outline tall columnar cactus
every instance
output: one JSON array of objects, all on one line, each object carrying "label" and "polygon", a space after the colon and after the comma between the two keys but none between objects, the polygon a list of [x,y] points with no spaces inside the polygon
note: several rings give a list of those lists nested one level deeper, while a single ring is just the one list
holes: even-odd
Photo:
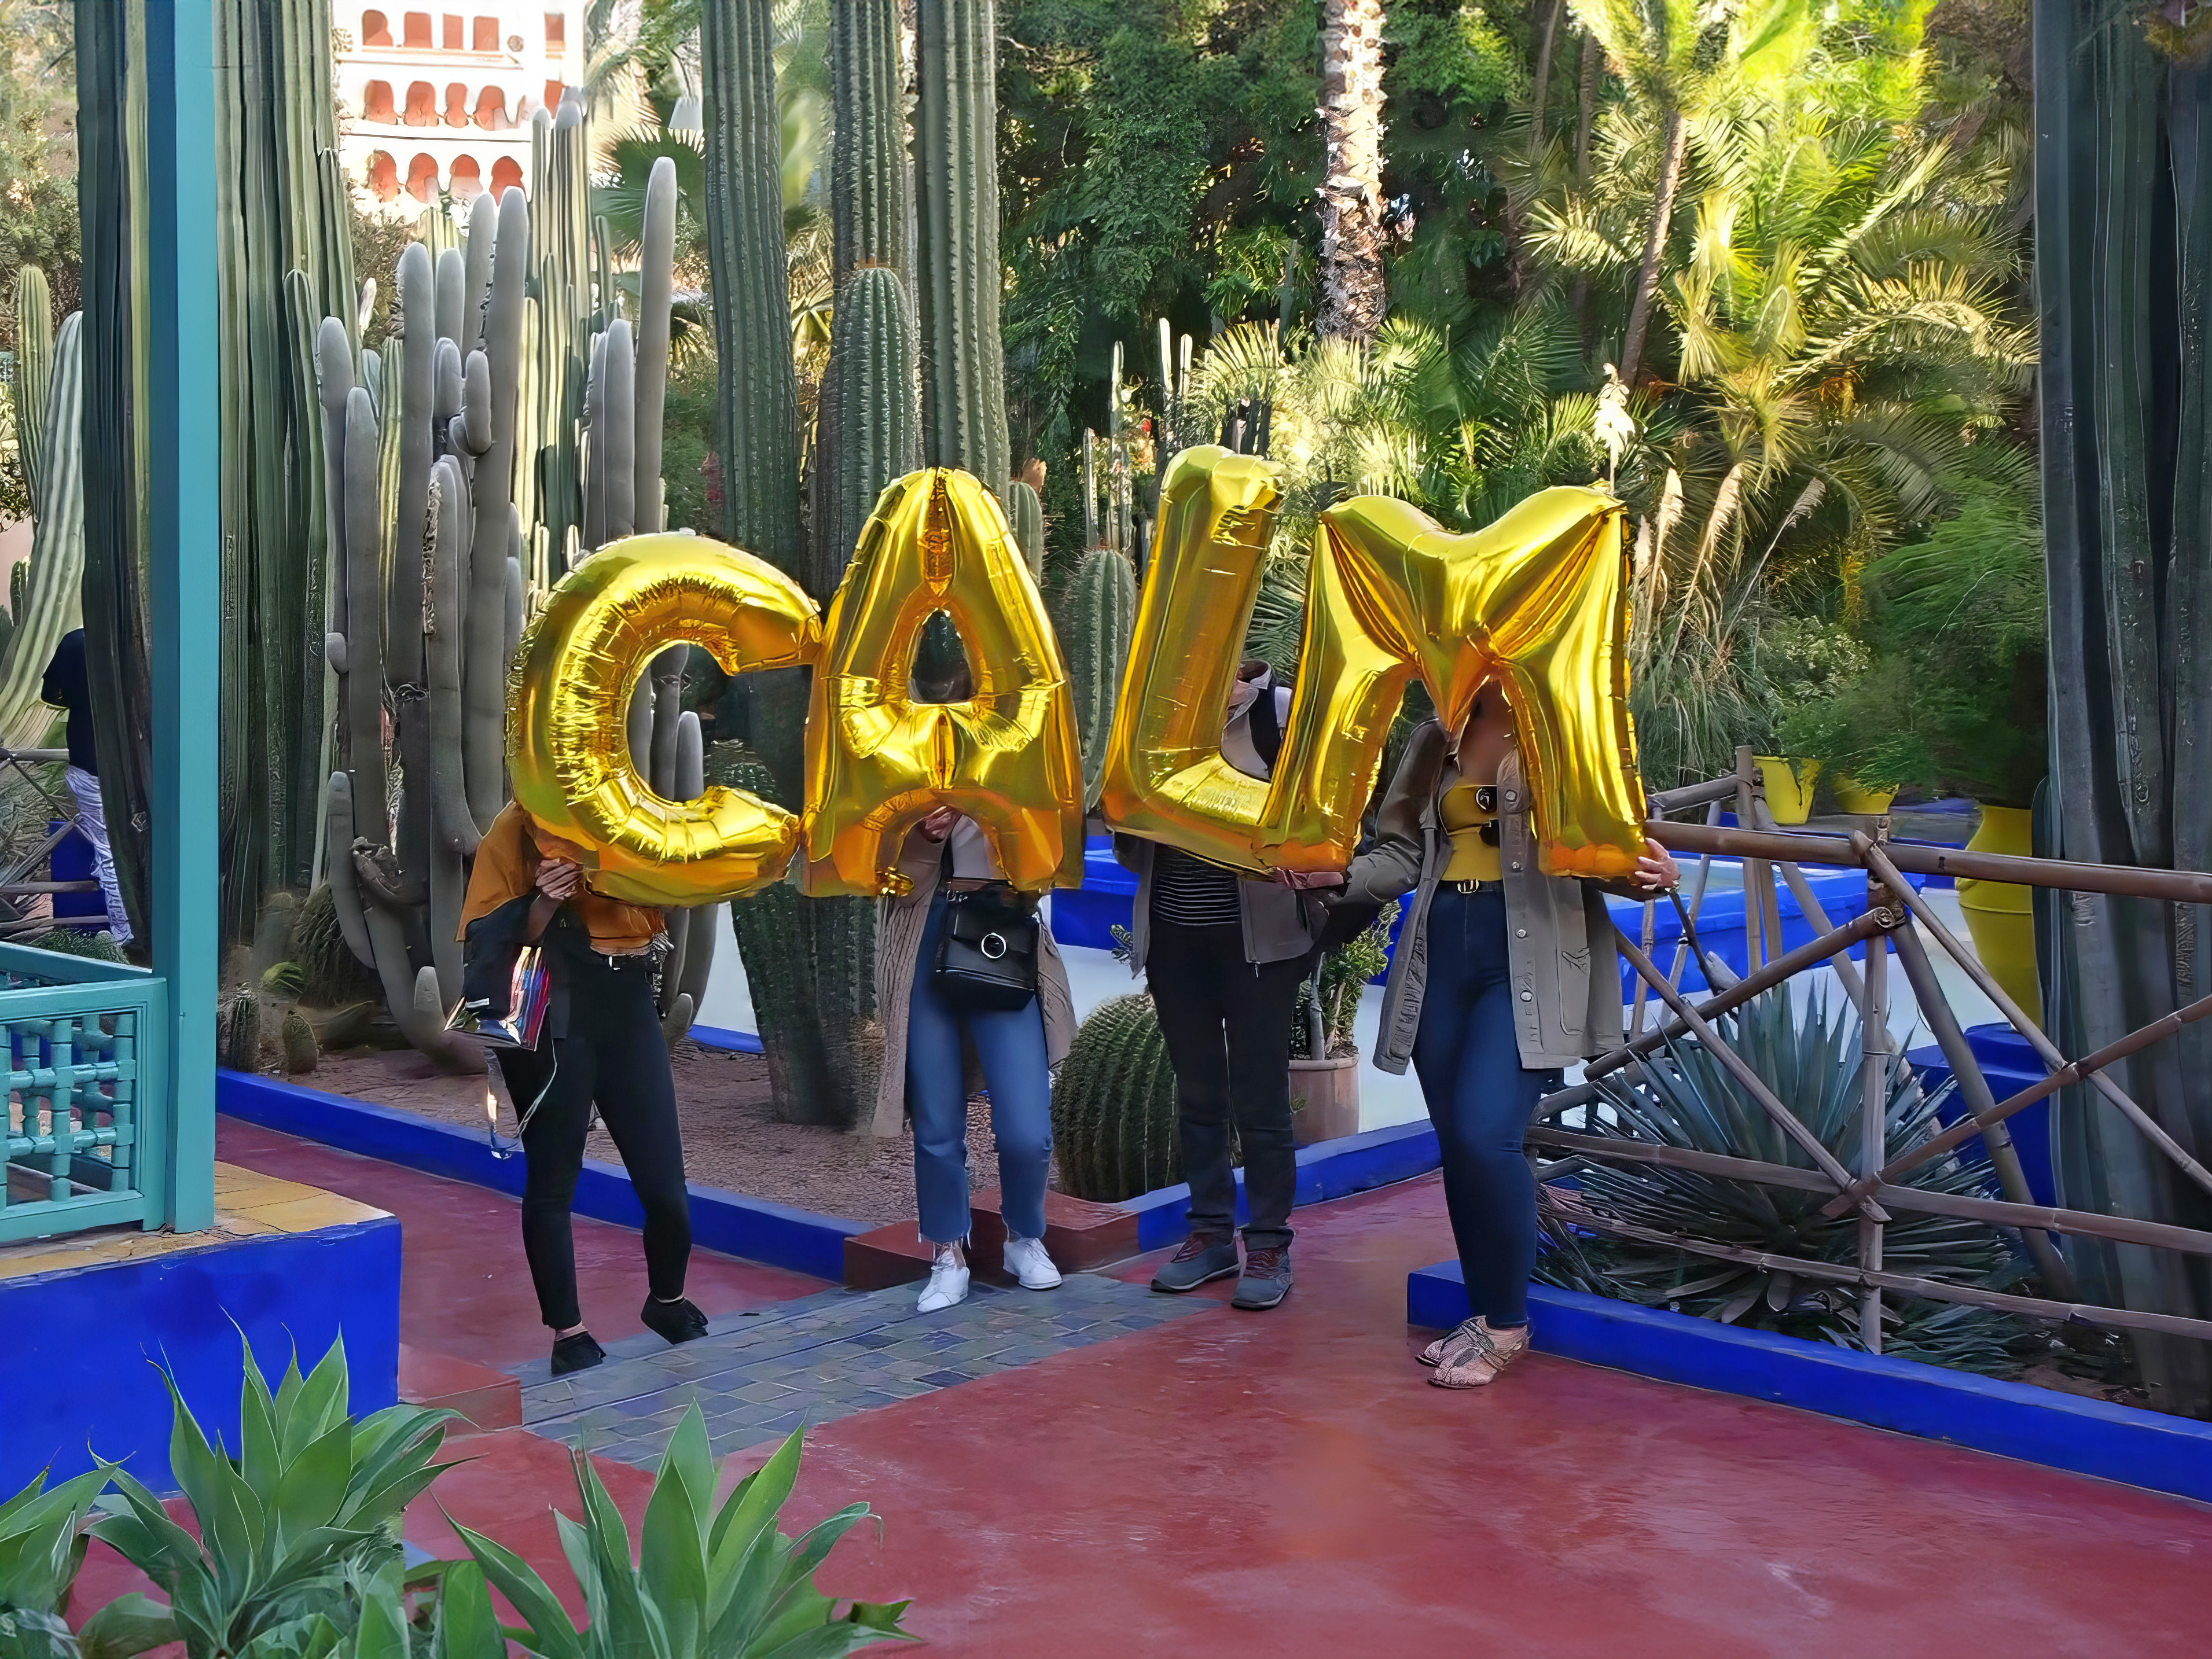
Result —
[{"label": "tall columnar cactus", "polygon": [[919,52],[915,146],[920,234],[917,258],[923,382],[924,455],[928,465],[963,468],[1003,493],[1010,464],[1000,313],[1002,290],[995,152],[995,28],[994,0],[933,0],[918,8]]},{"label": "tall columnar cactus", "polygon": [[33,529],[31,553],[13,609],[14,629],[0,661],[0,742],[10,747],[39,747],[55,724],[55,711],[39,699],[43,673],[63,635],[78,625],[84,554],[83,446],[81,434],[83,404],[82,326],[81,314],[72,313],[54,340],[40,413],[45,423],[39,440],[43,456],[33,497]]},{"label": "tall columnar cactus", "polygon": [[17,349],[12,396],[19,462],[35,504],[43,450],[48,392],[52,374],[55,337],[49,288],[43,272],[36,264],[25,264],[19,270],[15,296]]},{"label": "tall columnar cactus", "polygon": [[216,0],[217,85],[213,161],[218,198],[224,610],[222,745],[223,915],[233,937],[250,937],[270,894],[308,884],[315,861],[325,722],[323,646],[329,572],[319,553],[326,541],[322,425],[313,376],[318,319],[337,316],[351,334],[359,303],[351,270],[350,209],[337,155],[329,0]]},{"label": "tall columnar cactus", "polygon": [[915,399],[914,331],[908,301],[896,272],[887,266],[870,265],[856,270],[837,291],[831,348],[821,396],[823,452],[820,461],[821,503],[809,589],[822,598],[832,595],[860,534],[885,485],[920,466],[920,441]]},{"label": "tall columnar cactus", "polygon": [[1041,500],[1036,489],[1025,482],[1013,480],[1008,485],[1008,514],[1015,536],[1033,578],[1041,584],[1044,580],[1045,532]]},{"label": "tall columnar cactus", "polygon": [[1108,548],[1098,548],[1088,554],[1078,570],[1066,603],[1066,627],[1062,646],[1068,662],[1081,742],[1087,807],[1096,805],[1102,779],[1104,755],[1133,628],[1138,594],[1133,570],[1127,558]]},{"label": "tall columnar cactus", "polygon": [[634,517],[636,529],[647,533],[665,528],[662,472],[664,415],[669,362],[678,185],[673,160],[664,155],[655,161],[648,176],[641,240],[639,318],[635,343],[634,434],[632,447]]},{"label": "tall columnar cactus", "polygon": [[913,281],[910,240],[913,204],[905,127],[903,71],[900,56],[900,0],[841,0],[831,7],[830,50],[834,117],[830,160],[833,283],[840,293],[854,270],[866,265],[886,266],[910,290]]},{"label": "tall columnar cactus", "polygon": [[1053,1134],[1062,1183],[1070,1195],[1097,1202],[1118,1202],[1175,1182],[1180,1177],[1173,1071],[1151,996],[1138,994],[1110,1000],[1096,1008],[1078,1030],[1051,1095]]},{"label": "tall columnar cactus", "polygon": [[602,314],[595,309],[588,194],[589,135],[580,94],[571,88],[551,115],[541,110],[533,118],[531,190],[537,258],[526,308],[525,407],[519,413],[515,499],[524,519],[524,562],[533,586],[549,584],[589,544],[581,540],[584,482],[580,470],[588,353]]}]

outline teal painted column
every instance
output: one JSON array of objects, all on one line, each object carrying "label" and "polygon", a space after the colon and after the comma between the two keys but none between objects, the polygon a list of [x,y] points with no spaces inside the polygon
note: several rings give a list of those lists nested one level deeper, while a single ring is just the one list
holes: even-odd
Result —
[{"label": "teal painted column", "polygon": [[204,1228],[214,1221],[215,1022],[217,988],[219,580],[217,289],[212,0],[148,0],[146,13],[149,190],[151,629],[153,709],[151,896],[155,973],[166,981],[171,1218],[179,1231]]}]

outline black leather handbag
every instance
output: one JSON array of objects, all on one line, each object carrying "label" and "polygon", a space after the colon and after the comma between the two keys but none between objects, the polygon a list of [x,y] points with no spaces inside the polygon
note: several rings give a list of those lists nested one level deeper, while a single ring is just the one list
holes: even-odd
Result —
[{"label": "black leather handbag", "polygon": [[981,1012],[1017,1012],[1029,1006],[1036,995],[1039,925],[1032,902],[1006,884],[948,895],[931,982],[939,996],[954,1006]]}]

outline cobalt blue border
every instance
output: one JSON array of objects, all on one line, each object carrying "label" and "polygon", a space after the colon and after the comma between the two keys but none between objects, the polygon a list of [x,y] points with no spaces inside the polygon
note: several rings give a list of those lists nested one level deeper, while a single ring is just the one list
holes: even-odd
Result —
[{"label": "cobalt blue border", "polygon": [[[1529,1290],[1535,1346],[1543,1352],[1668,1381],[1789,1405],[1866,1425],[2212,1503],[2212,1425],[1920,1364],[1533,1284]],[[1451,1261],[1414,1271],[1407,1279],[1407,1319],[1413,1325],[1448,1328],[1468,1316],[1460,1264]]]},{"label": "cobalt blue border", "polygon": [[755,1033],[714,1026],[695,1024],[689,1028],[686,1036],[702,1046],[726,1051],[757,1054],[764,1054],[762,1039]]},{"label": "cobalt blue border", "polygon": [[[1424,1120],[1314,1144],[1297,1149],[1296,1204],[1305,1206],[1413,1178],[1439,1168],[1440,1158],[1435,1128]],[[1188,1184],[1178,1184],[1122,1201],[1120,1207],[1138,1216],[1138,1254],[1142,1254],[1180,1242],[1186,1236],[1190,1193]],[[1236,1170],[1237,1219],[1249,1220],[1243,1188],[1244,1170]]]},{"label": "cobalt blue border", "polygon": [[[483,1134],[376,1103],[310,1090],[272,1077],[222,1070],[216,1076],[217,1109],[224,1115],[356,1153],[520,1197],[523,1177],[522,1159],[495,1158]],[[744,1196],[693,1182],[689,1188],[694,1241],[702,1247],[730,1255],[842,1283],[845,1238],[868,1231],[867,1225]],[[618,1167],[587,1160],[579,1180],[574,1207],[577,1214],[627,1227],[642,1227],[642,1211],[626,1174]]]}]

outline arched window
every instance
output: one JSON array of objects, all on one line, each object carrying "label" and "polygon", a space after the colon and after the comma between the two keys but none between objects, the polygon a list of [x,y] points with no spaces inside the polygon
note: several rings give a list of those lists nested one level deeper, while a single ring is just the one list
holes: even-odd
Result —
[{"label": "arched window", "polygon": [[429,50],[432,45],[430,13],[423,12],[405,13],[403,21],[403,46],[411,50]]},{"label": "arched window", "polygon": [[472,50],[478,53],[497,53],[500,50],[500,26],[497,17],[477,16],[472,21]]},{"label": "arched window", "polygon": [[364,47],[391,47],[392,44],[387,18],[380,10],[364,10],[362,18],[362,43]]},{"label": "arched window", "polygon": [[487,85],[479,93],[474,115],[475,125],[485,131],[504,131],[511,126],[505,106],[503,92],[497,86]]},{"label": "arched window", "polygon": [[544,106],[550,114],[557,116],[563,89],[563,83],[557,80],[549,80],[544,84]]},{"label": "arched window", "polygon": [[389,202],[398,198],[399,188],[395,160],[386,152],[377,150],[368,157],[367,183],[371,194],[380,202]]},{"label": "arched window", "polygon": [[449,127],[462,127],[468,125],[471,118],[467,106],[467,88],[463,82],[448,83],[443,121]]},{"label": "arched window", "polygon": [[502,155],[495,161],[491,174],[491,186],[495,200],[501,198],[509,189],[520,190],[523,185],[522,170],[518,161],[512,155]]},{"label": "arched window", "polygon": [[451,164],[448,173],[448,188],[457,201],[466,202],[481,194],[483,187],[479,166],[474,157],[465,155],[455,158]]},{"label": "arched window", "polygon": [[562,13],[548,11],[544,17],[545,46],[549,55],[560,53],[565,47],[565,16]]},{"label": "arched window", "polygon": [[410,84],[403,123],[411,126],[430,126],[437,125],[434,90],[429,82],[419,81]]},{"label": "arched window", "polygon": [[442,33],[443,49],[449,52],[459,52],[464,49],[463,18],[454,15],[445,15],[442,19]]},{"label": "arched window", "polygon": [[417,154],[410,162],[406,187],[410,195],[418,201],[428,204],[434,198],[438,187],[438,174],[436,162],[428,154]]},{"label": "arched window", "polygon": [[364,88],[362,118],[368,123],[383,125],[396,124],[397,118],[391,85],[387,81],[377,80],[368,82]]}]

